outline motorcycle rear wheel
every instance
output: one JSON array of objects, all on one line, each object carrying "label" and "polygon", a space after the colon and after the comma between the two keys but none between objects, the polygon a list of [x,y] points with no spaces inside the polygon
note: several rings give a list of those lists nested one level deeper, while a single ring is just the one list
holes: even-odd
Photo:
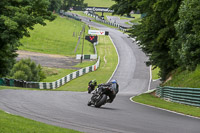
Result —
[{"label": "motorcycle rear wheel", "polygon": [[90,106],[92,105],[92,102],[90,101],[89,100],[87,105]]},{"label": "motorcycle rear wheel", "polygon": [[107,95],[103,94],[100,100],[96,103],[95,102],[95,107],[99,108],[106,103],[107,99]]}]

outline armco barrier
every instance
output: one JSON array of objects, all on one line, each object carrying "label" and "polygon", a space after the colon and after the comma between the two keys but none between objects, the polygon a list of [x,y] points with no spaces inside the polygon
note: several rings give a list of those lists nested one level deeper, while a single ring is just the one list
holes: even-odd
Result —
[{"label": "armco barrier", "polygon": [[95,18],[95,20],[96,20],[103,23],[116,27],[120,29],[121,31],[125,32],[128,30],[124,28],[123,27],[116,23],[114,23],[104,20],[100,19],[99,17],[88,12],[83,12],[87,15]]},{"label": "armco barrier", "polygon": [[161,87],[157,88],[156,92],[156,96],[157,96],[166,100],[179,103],[195,106],[196,106],[200,107],[200,88],[185,88],[171,87],[165,86],[167,87]]},{"label": "armco barrier", "polygon": [[50,82],[27,82],[22,80],[18,80],[2,78],[0,80],[0,85],[9,86],[22,87],[26,88],[30,88],[47,89],[54,89],[58,88],[63,85],[70,81],[83,75],[90,72],[95,71],[99,68],[100,64],[100,56],[97,61],[94,65],[83,68],[70,74],[69,74],[62,78],[57,80],[58,81]]}]

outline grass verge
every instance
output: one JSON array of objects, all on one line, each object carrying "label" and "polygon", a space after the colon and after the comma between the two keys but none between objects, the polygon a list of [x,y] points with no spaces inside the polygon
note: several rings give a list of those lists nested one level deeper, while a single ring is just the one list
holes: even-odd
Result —
[{"label": "grass verge", "polygon": [[140,24],[141,18],[141,14],[134,14],[130,16],[135,17],[134,19],[129,22],[131,22],[135,24]]},{"label": "grass verge", "polygon": [[[99,36],[99,45],[98,43],[97,48],[98,56],[102,57],[101,58],[100,64],[100,68],[96,70],[98,71],[91,72],[73,80],[64,85],[59,88],[55,89],[57,92],[57,90],[68,91],[85,91],[87,90],[88,82],[93,79],[96,79],[99,84],[107,82],[109,78],[110,78],[116,67],[118,62],[118,56],[115,49],[113,44],[108,36]],[[43,80],[43,82],[51,82],[59,79],[76,70],[62,69],[46,68],[45,72],[49,74],[46,79]],[[89,61],[91,62],[86,62],[78,64],[75,66],[73,67],[83,67],[90,66],[96,63],[94,62],[96,61]],[[27,90],[30,88],[11,87],[4,86],[0,86],[0,89],[23,89]]]},{"label": "grass verge", "polygon": [[79,132],[74,130],[62,128],[50,125],[48,125],[43,123],[28,119],[18,116],[6,113],[0,110],[0,132],[3,133],[37,133],[71,133],[81,133]]},{"label": "grass verge", "polygon": [[[73,69],[69,69],[57,68],[43,67],[43,70],[46,76],[46,78],[40,82],[52,82],[62,78],[71,73],[78,70]],[[95,61],[83,61],[83,62],[78,64],[72,67],[77,68],[83,68],[89,66],[91,66],[97,62]]]},{"label": "grass verge", "polygon": [[107,82],[107,81],[111,76],[117,65],[118,61],[118,57],[115,49],[109,37],[107,36],[99,36],[99,43],[97,46],[98,55],[101,57],[100,66],[100,68],[96,70],[98,71],[91,72],[71,81],[63,86],[55,90],[59,90],[76,91],[85,91],[87,90],[88,82],[93,79],[96,79],[98,83],[98,84]]},{"label": "grass verge", "polygon": [[165,109],[172,111],[178,112],[181,113],[188,115],[194,116],[196,117],[200,117],[200,108],[192,106],[176,103],[170,102],[168,102],[162,99],[156,97],[150,94],[143,94],[138,96],[137,96],[132,99],[133,101],[149,105]]},{"label": "grass verge", "polygon": [[[18,48],[21,50],[36,52],[50,54],[55,54],[67,56],[75,56],[75,54],[80,54],[82,51],[82,38],[76,53],[74,53],[78,41],[78,37],[84,23],[69,18],[57,16],[57,17],[54,21],[50,22],[46,21],[47,25],[45,26],[39,25],[39,24],[34,26],[34,30],[30,30],[30,37],[24,37],[24,38],[20,40],[23,45]],[[94,52],[93,46],[89,41],[85,41],[84,46],[84,53],[87,54],[93,54]],[[86,26],[86,34],[88,30],[88,26]]]},{"label": "grass verge", "polygon": [[181,87],[199,88],[200,88],[200,81],[199,83],[200,75],[200,65],[198,65],[196,69],[193,71],[185,70],[181,70],[183,69],[179,68],[172,72],[172,73],[168,81],[169,82],[166,82],[162,85],[165,86]]},{"label": "grass verge", "polygon": [[160,78],[158,74],[159,74],[160,69],[158,67],[154,69],[152,69],[152,79],[155,80]]},{"label": "grass verge", "polygon": [[55,68],[43,67],[43,70],[46,76],[46,78],[40,82],[52,82],[64,77],[65,76],[77,70],[71,69],[67,69],[59,68]]}]

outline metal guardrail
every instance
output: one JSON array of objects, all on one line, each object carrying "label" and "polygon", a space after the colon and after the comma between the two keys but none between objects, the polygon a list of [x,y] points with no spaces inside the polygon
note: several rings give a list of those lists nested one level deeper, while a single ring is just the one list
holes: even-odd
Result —
[{"label": "metal guardrail", "polygon": [[95,20],[99,21],[99,22],[107,24],[115,27],[120,28],[118,29],[124,32],[125,32],[128,30],[124,28],[123,27],[116,23],[114,23],[104,20],[100,19],[98,16],[88,13],[90,12],[85,13],[87,12],[83,12],[87,15],[95,18]]},{"label": "metal guardrail", "polygon": [[164,99],[165,100],[166,100],[179,103],[195,106],[196,106],[200,107],[200,88],[187,88],[171,87],[167,86],[165,87],[158,87],[156,91],[156,96],[157,96]]}]

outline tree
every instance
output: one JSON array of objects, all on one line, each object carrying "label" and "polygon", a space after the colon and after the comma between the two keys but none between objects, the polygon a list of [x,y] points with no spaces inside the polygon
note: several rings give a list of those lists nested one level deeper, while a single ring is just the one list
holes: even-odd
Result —
[{"label": "tree", "polygon": [[184,0],[179,10],[179,15],[180,19],[175,23],[176,34],[176,38],[172,39],[171,42],[171,54],[179,66],[181,66],[186,69],[193,70],[197,67],[196,66],[200,63],[200,22],[199,17],[200,19],[200,14],[199,10],[200,10],[199,0]]},{"label": "tree", "polygon": [[52,11],[59,11],[63,3],[63,0],[49,0],[50,4],[49,5],[49,10]]},{"label": "tree", "polygon": [[14,79],[18,79],[28,81],[40,81],[44,79],[45,77],[45,75],[40,65],[35,65],[37,64],[29,59],[24,59],[20,60],[18,63],[17,62],[14,66],[11,71],[10,76]]},{"label": "tree", "polygon": [[85,1],[83,0],[63,0],[62,10],[65,10],[66,11],[70,9],[71,8],[78,9],[79,10],[83,10],[86,6],[87,8],[87,4],[83,2]]},{"label": "tree", "polygon": [[[169,72],[177,67],[177,65],[173,58],[169,53],[170,49],[170,39],[174,38],[176,34],[174,23],[179,19],[178,12],[178,10],[180,6],[182,0],[167,0],[169,1],[163,0],[127,0],[125,1],[133,3],[127,7],[130,7],[129,11],[131,11],[131,9],[139,9],[141,13],[145,13],[146,15],[142,20],[140,25],[134,25],[132,29],[130,31],[132,37],[136,37],[136,39],[140,41],[139,45],[145,53],[149,56],[149,60],[146,65],[152,65],[155,67],[159,67],[161,71],[160,70],[160,75],[162,78],[164,80]],[[125,5],[119,3],[123,0],[114,0],[119,4],[118,9],[122,8],[126,10]],[[118,10],[115,10],[124,13],[122,9],[122,11]]]},{"label": "tree", "polygon": [[19,40],[24,36],[29,36],[28,28],[32,30],[34,25],[37,24],[45,25],[44,19],[45,20],[51,20],[55,19],[55,15],[54,17],[51,12],[47,10],[49,6],[49,1],[47,0],[1,0],[0,3],[0,77],[5,76],[7,75],[15,62],[15,57],[17,56],[16,51],[21,44],[20,44]]},{"label": "tree", "polygon": [[170,72],[176,68],[178,67],[178,66],[169,52],[170,50],[170,39],[175,37],[176,32],[174,26],[175,22],[179,19],[178,12],[181,2],[181,0],[168,0],[170,1],[157,0],[155,1],[149,0],[149,2],[145,1],[144,2],[142,1],[138,3],[138,7],[140,8],[143,13],[146,13],[146,17],[142,19],[142,21],[141,25],[137,25],[132,31],[132,35],[136,36],[138,40],[142,41],[139,45],[140,45],[143,51],[149,56],[149,60],[147,63],[148,65],[152,65],[160,68],[160,75],[164,81],[169,72]]},{"label": "tree", "polygon": [[122,15],[127,14],[127,16],[130,16],[130,12],[134,10],[137,10],[137,3],[142,0],[115,0],[116,3],[110,7],[112,8],[110,9],[114,10],[114,11],[113,15],[114,14]]}]

